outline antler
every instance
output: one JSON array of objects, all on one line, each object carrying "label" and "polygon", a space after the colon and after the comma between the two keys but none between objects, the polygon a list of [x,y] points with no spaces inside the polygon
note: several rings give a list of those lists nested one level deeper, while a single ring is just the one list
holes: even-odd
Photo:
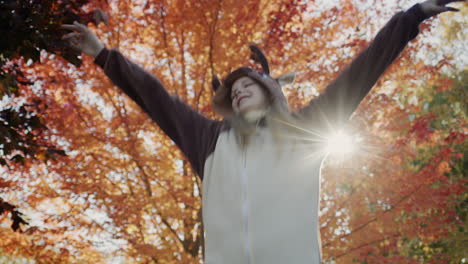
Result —
[{"label": "antler", "polygon": [[250,58],[257,62],[261,64],[264,73],[265,73],[269,75],[270,73],[268,62],[267,58],[266,57],[262,51],[255,45],[249,45],[249,47],[252,52],[251,56]]},{"label": "antler", "polygon": [[217,76],[215,75],[213,75],[212,82],[212,87],[214,92],[216,92],[218,88],[219,88],[221,84]]}]

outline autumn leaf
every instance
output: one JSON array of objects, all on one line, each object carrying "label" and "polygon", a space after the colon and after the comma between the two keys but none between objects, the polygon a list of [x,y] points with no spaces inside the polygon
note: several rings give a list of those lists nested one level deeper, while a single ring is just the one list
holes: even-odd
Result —
[{"label": "autumn leaf", "polygon": [[[110,8],[102,1],[41,1],[54,11],[28,15],[42,26],[42,38],[33,32],[17,35],[32,40],[17,51],[15,42],[3,43],[16,47],[1,54],[18,54],[16,69],[24,75],[19,81],[34,82],[34,86],[18,82],[18,102],[27,102],[22,111],[15,107],[1,111],[0,134],[1,165],[11,165],[0,181],[2,197],[12,197],[9,202],[34,212],[42,226],[28,228],[24,233],[14,232],[9,228],[0,229],[2,253],[11,258],[40,263],[105,263],[120,258],[129,263],[202,263],[204,256],[204,232],[202,220],[202,182],[178,148],[137,104],[111,83],[92,58],[68,51],[56,40],[63,32],[57,32],[60,23],[68,23],[76,19],[87,24],[108,47],[116,49],[156,77],[175,95],[208,118],[220,120],[211,107],[213,74],[221,78],[239,66],[250,66],[248,43],[255,42],[265,50],[274,76],[293,71],[297,73],[296,83],[284,89],[292,110],[298,109],[323,92],[325,88],[352,60],[389,17],[401,9],[392,9],[382,1],[374,2],[365,10],[354,1],[344,1],[327,6],[297,0],[247,1],[240,6],[239,1],[149,1],[121,1]],[[360,152],[353,153],[348,161],[326,160],[322,168],[320,226],[324,260],[336,263],[448,263],[450,258],[459,260],[463,247],[463,218],[466,214],[466,180],[463,156],[467,138],[465,114],[467,74],[463,69],[444,76],[442,69],[455,67],[452,57],[426,55],[449,49],[461,53],[457,46],[449,44],[442,50],[423,40],[437,35],[430,31],[437,19],[422,23],[419,35],[381,78],[353,115],[349,127],[361,135]],[[1,80],[1,92],[14,94],[16,87]],[[50,14],[62,14],[45,30]],[[17,213],[15,228],[23,226],[21,219],[29,217]]]}]

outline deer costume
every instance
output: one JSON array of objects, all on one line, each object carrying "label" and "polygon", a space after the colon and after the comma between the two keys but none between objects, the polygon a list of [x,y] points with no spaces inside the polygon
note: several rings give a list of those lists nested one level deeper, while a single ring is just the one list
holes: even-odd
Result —
[{"label": "deer costume", "polygon": [[[302,137],[288,136],[289,130],[285,127],[281,142],[275,139],[270,127],[276,124],[274,120],[265,118],[256,123],[250,134],[250,142],[243,148],[239,146],[238,137],[233,125],[234,115],[231,107],[230,88],[234,81],[243,76],[248,76],[260,84],[270,94],[273,107],[289,111],[286,98],[281,90],[281,85],[292,81],[292,75],[286,75],[276,79],[270,76],[268,61],[262,52],[256,46],[250,46],[254,59],[262,65],[263,72],[258,72],[247,67],[240,68],[231,73],[221,82],[215,77],[212,85],[216,92],[213,101],[213,108],[225,118],[221,121],[211,120],[194,111],[179,99],[170,95],[158,79],[127,59],[116,49],[103,49],[95,59],[95,63],[100,66],[111,80],[140,106],[181,149],[198,175],[203,181],[202,203],[205,232],[205,264],[230,264],[249,263],[261,264],[284,263],[305,264],[320,263],[322,257],[318,217],[320,186],[320,170],[325,154],[321,152],[321,138],[313,139],[315,133],[306,135],[313,140],[304,141]],[[398,13],[380,30],[375,39],[327,88],[325,92],[302,109],[290,113],[292,119],[309,130],[327,134],[331,123],[334,127],[344,124],[381,75],[409,42],[418,35],[418,26],[426,17],[418,3],[407,11]],[[279,152],[277,145],[282,145]]]}]

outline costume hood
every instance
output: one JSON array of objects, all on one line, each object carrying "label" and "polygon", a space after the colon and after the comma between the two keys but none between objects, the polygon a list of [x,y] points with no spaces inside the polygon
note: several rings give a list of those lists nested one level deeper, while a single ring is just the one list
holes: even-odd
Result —
[{"label": "costume hood", "polygon": [[252,52],[251,57],[254,61],[261,64],[262,68],[262,72],[258,72],[249,67],[241,67],[228,74],[221,83],[215,74],[213,77],[212,86],[215,93],[212,104],[214,110],[226,118],[231,117],[234,113],[230,96],[232,85],[238,79],[245,76],[249,77],[261,85],[266,90],[270,97],[272,103],[289,110],[289,106],[286,98],[282,91],[281,87],[294,81],[295,73],[288,73],[277,78],[270,77],[270,71],[267,58],[261,50],[256,45],[250,45],[249,47]]}]

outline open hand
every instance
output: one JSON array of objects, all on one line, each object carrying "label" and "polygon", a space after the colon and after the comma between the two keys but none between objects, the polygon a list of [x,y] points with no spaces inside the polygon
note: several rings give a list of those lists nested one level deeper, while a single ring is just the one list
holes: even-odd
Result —
[{"label": "open hand", "polygon": [[431,17],[443,12],[452,11],[459,11],[458,9],[451,7],[445,5],[452,3],[453,2],[463,2],[466,0],[426,0],[426,1],[420,4],[423,11],[428,17]]},{"label": "open hand", "polygon": [[73,24],[65,24],[61,25],[61,28],[72,30],[75,31],[62,36],[62,39],[68,41],[71,48],[78,51],[78,52],[82,52],[95,58],[99,53],[105,46],[99,40],[95,34],[86,26],[75,21]]}]

